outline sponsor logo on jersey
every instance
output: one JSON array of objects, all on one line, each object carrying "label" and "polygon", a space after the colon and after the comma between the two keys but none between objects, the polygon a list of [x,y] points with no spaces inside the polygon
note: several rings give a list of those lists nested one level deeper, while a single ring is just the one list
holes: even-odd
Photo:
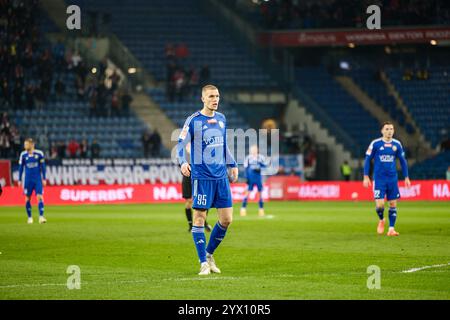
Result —
[{"label": "sponsor logo on jersey", "polygon": [[385,149],[384,148],[383,146],[381,147],[380,148],[381,151]]},{"label": "sponsor logo on jersey", "polygon": [[205,125],[203,127],[204,131],[206,129],[208,129],[208,127],[209,126]]},{"label": "sponsor logo on jersey", "polygon": [[222,136],[218,136],[214,137],[204,137],[204,142],[208,147],[208,145],[212,145],[223,144],[224,142],[224,137]]},{"label": "sponsor logo on jersey", "polygon": [[379,157],[381,162],[394,162],[394,155],[380,155],[380,157]]}]

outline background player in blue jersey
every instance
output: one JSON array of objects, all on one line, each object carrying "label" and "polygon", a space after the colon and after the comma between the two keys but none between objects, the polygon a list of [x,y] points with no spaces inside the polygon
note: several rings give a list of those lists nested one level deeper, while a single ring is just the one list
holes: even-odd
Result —
[{"label": "background player in blue jersey", "polygon": [[389,202],[389,227],[388,236],[397,236],[400,234],[394,230],[397,214],[397,201],[400,197],[398,185],[398,179],[396,165],[396,158],[400,161],[403,176],[405,180],[405,186],[409,188],[411,184],[408,174],[408,167],[403,148],[400,142],[393,138],[394,132],[394,128],[393,124],[389,122],[384,122],[381,128],[382,138],[376,139],[372,141],[366,153],[364,168],[364,179],[363,181],[364,187],[369,187],[371,183],[369,175],[371,160],[374,159],[373,184],[373,189],[376,205],[376,209],[379,219],[377,230],[378,234],[383,234],[385,222],[384,218],[385,196]]},{"label": "background player in blue jersey", "polygon": [[245,158],[244,165],[247,180],[248,190],[246,190],[242,205],[240,212],[240,216],[246,216],[247,213],[246,210],[248,199],[249,192],[251,192],[255,186],[257,187],[259,199],[259,216],[264,216],[264,205],[262,195],[263,186],[262,181],[261,169],[267,166],[265,157],[258,153],[258,146],[254,145],[250,147],[250,154]]},{"label": "background player in blue jersey", "polygon": [[22,185],[22,176],[25,171],[25,177],[23,185],[24,193],[26,197],[26,206],[25,204],[29,224],[33,223],[31,202],[30,202],[33,191],[35,192],[38,201],[39,215],[39,223],[46,223],[46,220],[44,216],[43,188],[46,184],[46,175],[45,160],[43,152],[35,149],[35,145],[33,139],[25,139],[24,146],[25,151],[22,152],[19,159],[19,185]]},{"label": "background player in blue jersey", "polygon": [[[183,175],[191,177],[193,196],[193,206],[194,212],[192,233],[198,256],[201,264],[199,275],[206,275],[212,272],[220,273],[220,269],[216,265],[213,254],[216,249],[223,239],[232,220],[232,200],[229,180],[235,182],[238,177],[238,170],[237,165],[227,146],[226,139],[226,117],[217,111],[220,98],[218,88],[212,85],[207,85],[202,88],[202,95],[203,109],[193,114],[186,120],[178,140],[177,151],[177,156]],[[207,247],[204,229],[206,211],[211,208],[218,208],[219,220],[213,228]],[[185,150],[186,144],[190,144],[190,164],[186,161]],[[231,167],[229,177],[227,167]]]}]

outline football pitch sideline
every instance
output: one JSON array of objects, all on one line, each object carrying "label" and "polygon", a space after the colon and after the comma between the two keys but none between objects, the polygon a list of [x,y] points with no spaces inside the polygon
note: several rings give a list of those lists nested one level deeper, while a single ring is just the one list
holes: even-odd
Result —
[{"label": "football pitch sideline", "polygon": [[[239,204],[235,205],[234,220],[224,240],[214,255],[222,273],[198,277],[199,263],[191,235],[188,231],[183,204],[52,206],[46,206],[47,224],[37,224],[37,206],[33,207],[34,224],[28,226],[24,207],[0,207],[0,299],[258,299],[450,299],[450,210],[448,202],[400,202],[396,228],[400,233],[399,238],[376,235],[377,218],[373,202],[266,202],[266,218],[257,218],[257,204],[249,204],[247,217],[239,217]],[[215,210],[210,210],[209,223],[215,223],[217,216]]]}]

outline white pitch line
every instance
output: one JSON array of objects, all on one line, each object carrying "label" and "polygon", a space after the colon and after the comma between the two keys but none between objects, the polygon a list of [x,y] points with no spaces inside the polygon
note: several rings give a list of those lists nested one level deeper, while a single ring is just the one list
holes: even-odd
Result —
[{"label": "white pitch line", "polygon": [[200,277],[198,278],[171,278],[163,279],[163,281],[196,281],[213,280],[237,280],[242,278],[240,277]]},{"label": "white pitch line", "polygon": [[436,265],[426,266],[415,268],[410,269],[402,271],[402,273],[410,273],[420,271],[426,269],[434,268],[438,268],[448,266],[450,266],[450,263],[445,263],[447,264],[440,264]]},{"label": "white pitch line", "polygon": [[60,283],[47,283],[42,284],[20,284],[6,285],[0,286],[0,289],[16,288],[23,287],[36,287],[55,286],[67,286],[67,284],[65,282],[64,284]]},{"label": "white pitch line", "polygon": [[[243,277],[221,276],[215,277],[181,278],[170,278],[160,279],[163,281],[193,281],[216,280],[237,280],[251,277]],[[36,284],[18,284],[4,285],[0,285],[0,289],[7,289],[18,288],[22,287],[25,288],[36,287],[59,286],[67,286],[67,283],[44,283],[40,284],[38,283]],[[141,280],[124,280],[116,281],[102,282],[82,281],[81,285],[101,284],[104,285],[127,284],[132,283],[146,283],[151,282],[156,280],[154,279],[150,279],[146,280],[145,279]],[[277,276],[270,276],[267,278],[280,278],[293,277],[293,275],[286,274],[282,274]]]}]

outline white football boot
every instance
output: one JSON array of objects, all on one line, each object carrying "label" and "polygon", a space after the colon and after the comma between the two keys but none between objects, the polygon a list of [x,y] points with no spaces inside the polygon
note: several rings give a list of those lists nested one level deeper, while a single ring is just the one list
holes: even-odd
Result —
[{"label": "white football boot", "polygon": [[207,257],[207,261],[209,265],[210,269],[211,272],[216,273],[221,273],[220,269],[216,266],[215,261],[213,257],[213,256],[208,254]]},{"label": "white football boot", "polygon": [[242,216],[242,217],[247,215],[247,213],[246,208],[241,208],[240,211],[240,216]]},{"label": "white football boot", "polygon": [[27,224],[33,224],[33,219],[31,216],[29,219],[28,217]]},{"label": "white football boot", "polygon": [[209,264],[208,262],[205,262],[201,263],[200,273],[199,271],[198,275],[209,275],[211,273],[211,269]]},{"label": "white football boot", "polygon": [[40,216],[39,219],[39,224],[43,224],[47,222],[46,218],[44,216]]}]

